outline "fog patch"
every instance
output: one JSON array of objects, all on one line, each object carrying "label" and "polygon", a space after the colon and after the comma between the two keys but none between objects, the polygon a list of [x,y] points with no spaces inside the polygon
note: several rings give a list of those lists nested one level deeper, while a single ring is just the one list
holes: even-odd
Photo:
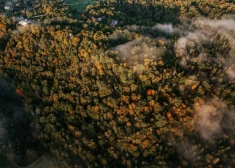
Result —
[{"label": "fog patch", "polygon": [[129,30],[127,31],[132,31],[136,32],[140,31],[146,33],[148,33],[150,31],[155,31],[162,32],[166,34],[172,35],[180,33],[180,29],[177,27],[175,27],[171,24],[161,24],[159,23],[153,26],[154,27],[147,26],[131,25],[129,25],[125,26],[125,29]]},{"label": "fog patch", "polygon": [[231,65],[229,65],[226,71],[227,75],[232,79],[234,79],[235,77],[235,64],[234,63]]},{"label": "fog patch", "polygon": [[203,138],[207,140],[212,140],[222,134],[222,129],[221,122],[223,118],[223,114],[224,114],[227,108],[227,106],[222,100],[216,99],[212,99],[207,101],[202,104],[195,104],[194,111],[195,109],[195,118],[194,123],[195,121],[195,127],[198,132],[201,136]]},{"label": "fog patch", "polygon": [[[176,140],[175,138],[171,138],[169,142],[176,150],[181,159],[181,160],[185,160],[190,163],[193,163],[198,161],[202,159],[203,158],[203,154],[204,150],[202,149],[201,145],[194,143],[196,142],[189,141],[191,140],[184,137],[181,138],[183,139]],[[187,163],[186,163],[187,165],[189,164]]]},{"label": "fog patch", "polygon": [[[185,27],[181,30],[176,28],[182,32],[186,32],[185,35],[180,34],[180,38],[175,42],[174,47],[175,52],[177,57],[180,58],[180,63],[182,66],[187,68],[187,65],[193,62],[198,64],[206,62],[217,62],[218,64],[222,64],[224,71],[230,79],[234,79],[235,75],[235,70],[234,66],[235,62],[235,20],[231,19],[211,20],[203,18],[200,18],[193,21],[190,25]],[[215,46],[219,43],[221,48],[222,46],[224,51],[220,51],[220,48],[217,49],[219,52],[212,56],[208,55],[208,53],[203,51],[206,45],[207,49],[211,46]],[[220,44],[223,41],[224,44]],[[228,46],[230,48],[225,48]],[[176,32],[178,31],[173,31]]]},{"label": "fog patch", "polygon": [[158,24],[154,26],[153,29],[157,29],[158,30],[169,34],[173,34],[175,31],[172,24]]},{"label": "fog patch", "polygon": [[145,70],[146,64],[148,64],[150,59],[156,61],[160,59],[164,55],[165,51],[165,49],[156,47],[156,41],[155,41],[148,37],[141,37],[134,40],[121,45],[116,46],[113,50],[117,51],[119,56],[122,60],[123,62],[127,63],[127,65],[133,68],[133,71],[138,73],[139,74],[143,73]]},{"label": "fog patch", "polygon": [[224,131],[230,134],[230,133],[234,133],[235,129],[235,109],[234,105],[232,105],[228,107],[223,116],[223,121],[221,123],[222,126]]}]

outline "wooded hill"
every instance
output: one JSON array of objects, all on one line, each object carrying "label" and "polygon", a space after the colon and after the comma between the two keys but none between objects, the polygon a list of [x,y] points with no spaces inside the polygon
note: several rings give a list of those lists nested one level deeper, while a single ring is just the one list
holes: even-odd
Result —
[{"label": "wooded hill", "polygon": [[[57,162],[58,167],[194,167],[235,167],[234,138],[234,127],[235,75],[234,22],[235,6],[234,2],[214,0],[200,1],[170,1],[140,0],[136,1],[118,0],[101,1],[96,4],[89,5],[80,20],[73,19],[73,14],[67,6],[60,2],[44,0],[36,5],[35,14],[48,14],[38,18],[25,26],[20,25],[12,18],[8,18],[4,15],[0,15],[0,41],[1,47],[0,56],[1,74],[3,78],[16,86],[16,93],[21,96],[25,104],[25,109],[31,122],[30,126],[33,130],[30,138],[40,142],[40,151],[51,153]],[[5,150],[20,164],[20,159],[13,155],[18,145],[13,145]],[[36,150],[27,157],[37,157]],[[109,25],[115,20],[119,21],[116,26]],[[96,19],[102,17],[102,22]]]}]

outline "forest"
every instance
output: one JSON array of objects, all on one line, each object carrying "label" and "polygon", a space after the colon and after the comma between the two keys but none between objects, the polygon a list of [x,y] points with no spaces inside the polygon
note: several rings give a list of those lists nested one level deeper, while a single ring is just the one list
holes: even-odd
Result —
[{"label": "forest", "polygon": [[9,162],[4,167],[36,166],[45,161],[44,167],[63,168],[121,168],[125,167],[150,168],[189,168],[193,167],[222,168],[231,168],[235,167],[235,20],[235,2],[231,0],[110,0],[89,4],[83,12],[73,9],[61,0],[37,0],[32,13],[26,9],[22,15],[31,21],[24,25],[19,23],[16,16],[0,15],[0,165],[3,158]]}]

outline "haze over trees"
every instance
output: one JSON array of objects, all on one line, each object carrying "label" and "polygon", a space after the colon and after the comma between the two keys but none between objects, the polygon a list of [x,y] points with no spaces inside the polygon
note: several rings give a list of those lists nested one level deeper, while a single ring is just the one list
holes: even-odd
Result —
[{"label": "haze over trees", "polygon": [[[54,167],[181,167],[235,167],[234,138],[235,66],[235,20],[235,5],[233,1],[209,0],[204,1],[194,0],[186,1],[180,0],[176,1],[168,0],[161,1],[153,0],[119,0],[99,1],[95,4],[89,4],[79,20],[73,17],[74,12],[61,1],[53,1],[43,0],[36,3],[33,14],[43,16],[32,19],[32,23],[21,26],[15,19],[0,15],[0,74],[2,78],[12,84],[15,91],[23,100],[26,113],[30,124],[28,136],[32,139],[27,151],[23,146],[20,150],[21,154],[25,152],[30,161],[24,163],[35,161],[44,153],[50,153],[55,161]],[[16,154],[20,144],[13,141],[4,150],[11,159],[22,165],[21,157]],[[9,114],[13,115],[14,111],[9,110]]]}]

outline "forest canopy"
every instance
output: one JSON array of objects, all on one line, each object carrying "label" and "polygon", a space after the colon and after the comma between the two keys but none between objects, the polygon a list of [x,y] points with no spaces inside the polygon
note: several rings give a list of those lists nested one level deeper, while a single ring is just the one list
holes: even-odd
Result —
[{"label": "forest canopy", "polygon": [[[11,160],[21,164],[21,157],[17,152],[28,157],[27,164],[38,159],[45,153],[51,154],[54,159],[54,167],[147,167],[235,167],[234,133],[235,113],[234,105],[235,97],[235,7],[234,1],[218,0],[159,1],[153,0],[116,0],[98,1],[94,4],[89,4],[79,20],[74,17],[79,11],[69,9],[65,2],[57,1],[42,0],[35,3],[33,14],[26,11],[25,16],[32,21],[24,25],[19,24],[15,16],[10,17],[0,14],[0,76],[12,86],[17,94],[23,100],[29,131],[27,135],[32,141],[28,146],[28,150],[15,140],[9,141],[5,148],[1,147],[0,152],[5,152]],[[14,117],[14,110],[10,109],[7,114]],[[0,122],[3,128],[5,122],[1,118]],[[0,113],[9,107],[0,108]]]}]

